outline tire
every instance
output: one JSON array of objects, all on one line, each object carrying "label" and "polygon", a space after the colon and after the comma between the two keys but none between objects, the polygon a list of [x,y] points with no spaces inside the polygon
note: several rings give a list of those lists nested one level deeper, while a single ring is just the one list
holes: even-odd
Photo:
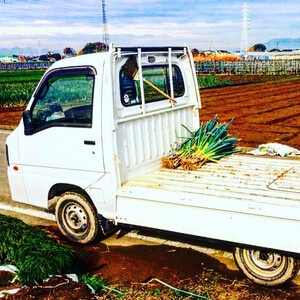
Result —
[{"label": "tire", "polygon": [[293,279],[297,274],[299,270],[299,260],[293,257],[286,256],[281,254],[272,252],[267,250],[263,251],[256,249],[249,249],[236,247],[234,253],[235,260],[238,266],[247,277],[252,281],[258,284],[268,286],[276,286],[281,285]]},{"label": "tire", "polygon": [[95,208],[85,196],[79,193],[71,192],[66,192],[59,198],[56,204],[55,214],[56,216],[56,221],[60,230],[64,236],[66,236],[70,241],[82,244],[86,244],[92,242],[98,237],[100,229],[97,213]]}]

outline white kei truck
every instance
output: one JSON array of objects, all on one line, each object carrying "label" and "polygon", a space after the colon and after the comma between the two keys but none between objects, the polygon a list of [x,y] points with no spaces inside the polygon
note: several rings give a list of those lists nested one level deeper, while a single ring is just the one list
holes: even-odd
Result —
[{"label": "white kei truck", "polygon": [[199,90],[192,53],[187,45],[180,47],[115,47],[112,43],[107,52],[79,56],[58,61],[47,70],[33,94],[18,126],[8,137],[6,142],[9,184],[13,200],[50,210],[54,214],[59,228],[64,235],[72,241],[82,243],[89,243],[100,237],[104,238],[116,225],[147,228],[230,243],[237,264],[247,277],[258,284],[276,286],[292,280],[299,270],[300,239],[296,237],[300,230],[300,159],[261,157],[244,154],[235,154],[222,159],[217,163],[208,163],[195,171],[162,168],[162,158],[171,154],[179,138],[187,135],[186,127],[194,131],[200,127],[199,111],[201,107]]}]

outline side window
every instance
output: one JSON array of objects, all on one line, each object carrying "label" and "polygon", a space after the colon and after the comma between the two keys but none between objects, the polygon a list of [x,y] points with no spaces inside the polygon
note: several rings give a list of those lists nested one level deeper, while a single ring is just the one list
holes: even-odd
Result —
[{"label": "side window", "polygon": [[35,130],[40,130],[46,127],[55,126],[92,127],[92,110],[94,81],[94,76],[85,70],[81,72],[79,71],[69,70],[64,72],[63,71],[53,72],[42,84],[41,89],[37,92],[35,101],[31,109],[31,113],[33,128]]},{"label": "side window", "polygon": [[[172,88],[174,93],[174,98],[183,96],[185,91],[183,78],[180,70],[178,66],[174,65],[172,67],[172,84],[170,83],[169,66],[155,66],[148,66],[144,67],[142,72],[144,81],[143,86],[145,99],[145,103],[163,100],[167,99],[164,95],[146,83],[149,82],[157,87],[158,89],[171,96]],[[121,69],[120,74],[120,85],[121,101],[124,106],[129,106],[141,103],[140,88],[140,80],[134,80],[131,78]]]}]

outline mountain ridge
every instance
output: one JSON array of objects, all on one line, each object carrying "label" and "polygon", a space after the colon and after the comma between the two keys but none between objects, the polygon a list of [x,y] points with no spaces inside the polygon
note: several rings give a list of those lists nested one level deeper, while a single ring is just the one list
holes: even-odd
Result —
[{"label": "mountain ridge", "polygon": [[[266,47],[268,52],[269,51],[275,49],[279,49],[280,51],[287,50],[296,50],[300,49],[300,37],[298,38],[290,38],[284,37],[282,38],[273,38],[266,42],[262,42]],[[20,47],[14,47],[12,48],[0,48],[0,54],[12,54],[16,55],[33,56],[39,56],[39,55],[48,53],[50,51],[57,53],[62,53],[62,51],[57,49],[55,50],[50,50],[47,48],[40,49],[29,47],[22,48]]]}]

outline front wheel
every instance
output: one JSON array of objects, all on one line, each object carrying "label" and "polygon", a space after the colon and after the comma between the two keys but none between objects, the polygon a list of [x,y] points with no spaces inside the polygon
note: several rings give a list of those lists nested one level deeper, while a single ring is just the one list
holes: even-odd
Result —
[{"label": "front wheel", "polygon": [[100,226],[96,210],[89,200],[86,199],[85,196],[79,193],[71,192],[66,192],[59,198],[56,204],[55,214],[57,223],[60,230],[68,239],[74,242],[84,244],[89,243],[93,241],[98,237]]},{"label": "front wheel", "polygon": [[272,252],[267,250],[263,251],[256,249],[252,249],[242,248],[236,247],[234,253],[235,260],[238,266],[249,279],[258,284],[269,286],[274,286],[281,285],[293,279],[297,274],[299,270],[299,260],[293,257],[286,256],[281,254]]}]

